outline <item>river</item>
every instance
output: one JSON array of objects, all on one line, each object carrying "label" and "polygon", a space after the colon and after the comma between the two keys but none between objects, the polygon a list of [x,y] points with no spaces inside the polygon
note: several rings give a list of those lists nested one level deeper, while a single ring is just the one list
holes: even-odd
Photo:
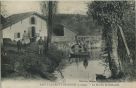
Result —
[{"label": "river", "polygon": [[65,68],[63,69],[62,69],[61,73],[57,71],[54,73],[57,77],[58,78],[57,81],[67,81],[65,82],[74,81],[78,81],[76,82],[83,81],[92,81],[90,82],[94,81],[92,82],[96,81],[96,74],[99,74],[107,77],[107,78],[111,76],[111,73],[109,69],[109,66],[105,66],[106,64],[104,60],[106,60],[101,57],[102,52],[101,48],[102,44],[102,41],[98,41],[98,42],[93,44],[92,47],[94,47],[89,50],[90,56],[87,60],[88,61],[88,65],[85,67],[83,63],[85,58],[81,58],[80,60],[76,58],[72,58],[73,62],[72,60],[72,63],[67,64]]},{"label": "river", "polygon": [[101,74],[107,77],[111,76],[110,75],[110,71],[105,71],[104,73],[105,67],[102,63],[103,63],[102,60],[92,60],[92,61],[90,60],[87,67],[86,68],[83,66],[83,62],[79,62],[78,64],[74,63],[71,64],[64,69],[63,68],[62,73],[64,77],[64,78],[57,72],[55,73],[56,77],[57,75],[58,81],[64,81],[62,80],[69,81],[96,81],[96,74]]},{"label": "river", "polygon": [[[90,55],[91,53],[91,58],[88,59],[88,65],[86,67],[83,65],[83,61],[82,59],[77,62],[74,61],[75,59],[74,57],[72,63],[68,62],[65,67],[65,68],[60,71],[62,72],[55,71],[54,74],[57,78],[58,79],[54,82],[73,82],[71,83],[78,82],[94,82],[98,81],[96,79],[96,74],[100,74],[106,76],[107,78],[110,77],[111,73],[110,74],[109,68],[105,68],[105,63],[101,57],[101,55],[100,57],[101,51],[100,44],[98,44],[97,48],[91,50]],[[39,86],[42,87],[41,85],[46,85],[44,86],[48,85],[45,83],[51,82],[51,81],[40,78],[38,79],[26,79],[28,80],[22,79],[24,80],[16,79],[8,79],[2,80],[2,88],[39,88]]]}]

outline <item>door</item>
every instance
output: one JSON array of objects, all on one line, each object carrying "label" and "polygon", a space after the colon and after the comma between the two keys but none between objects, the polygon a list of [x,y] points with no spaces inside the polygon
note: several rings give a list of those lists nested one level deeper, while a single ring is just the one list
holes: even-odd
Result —
[{"label": "door", "polygon": [[32,27],[31,31],[32,29],[31,33],[32,31],[32,37],[35,37],[36,31],[35,32],[35,27]]}]

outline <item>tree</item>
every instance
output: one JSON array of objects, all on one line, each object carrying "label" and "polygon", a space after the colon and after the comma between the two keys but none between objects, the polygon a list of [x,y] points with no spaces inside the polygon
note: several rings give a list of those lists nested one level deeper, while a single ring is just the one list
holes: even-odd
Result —
[{"label": "tree", "polygon": [[2,30],[2,25],[5,21],[4,15],[5,16],[7,16],[7,11],[5,10],[5,6],[2,2],[1,0],[0,3],[0,48],[3,44],[3,38],[2,40],[3,34],[1,28]]},{"label": "tree", "polygon": [[43,15],[48,17],[48,21],[47,26],[48,26],[47,35],[48,33],[47,38],[47,43],[45,49],[46,47],[46,51],[47,53],[50,43],[51,45],[51,41],[53,26],[53,15],[56,14],[57,8],[57,2],[55,1],[47,1],[49,2],[45,1],[42,1],[41,3],[42,9],[41,7]]},{"label": "tree", "polygon": [[104,27],[102,31],[103,31],[103,35],[102,36],[105,41],[106,46],[105,50],[108,54],[109,65],[112,75],[112,77],[117,77],[120,72],[121,72],[120,65],[121,64],[119,59],[117,50],[118,46],[118,36],[117,34],[118,28],[122,28],[123,18],[125,13],[127,12],[131,9],[130,6],[130,2],[128,1],[95,1],[93,2],[88,4],[88,16],[92,16],[94,20],[96,20],[98,24],[103,26]]},{"label": "tree", "polygon": [[[41,4],[41,11],[44,16],[48,16],[49,6],[49,1],[41,1],[40,6]],[[57,12],[57,6],[58,2],[56,1],[52,1],[52,6],[53,4],[52,11],[53,9],[53,14],[56,14]]]},{"label": "tree", "polygon": [[1,14],[4,18],[4,16],[8,16],[7,13],[6,8],[5,10],[6,5],[1,1],[0,2],[0,16]]}]

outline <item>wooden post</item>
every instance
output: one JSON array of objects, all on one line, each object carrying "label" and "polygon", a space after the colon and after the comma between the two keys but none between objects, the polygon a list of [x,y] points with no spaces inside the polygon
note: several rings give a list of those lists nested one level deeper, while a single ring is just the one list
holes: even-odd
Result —
[{"label": "wooden post", "polygon": [[133,63],[133,61],[130,55],[130,52],[125,38],[124,33],[121,26],[119,25],[118,24],[119,30],[119,31],[121,34],[121,36],[123,40],[123,42],[125,46],[126,52],[127,50],[127,55],[129,56],[130,62],[131,63]]}]

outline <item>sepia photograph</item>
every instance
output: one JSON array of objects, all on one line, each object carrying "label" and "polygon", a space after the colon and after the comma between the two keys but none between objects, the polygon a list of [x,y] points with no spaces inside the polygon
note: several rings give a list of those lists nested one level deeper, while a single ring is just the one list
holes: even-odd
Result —
[{"label": "sepia photograph", "polygon": [[[72,1],[58,0],[52,1],[48,0],[36,1],[27,1],[23,0],[19,1],[12,1],[0,0],[0,44],[1,52],[0,50],[1,58],[1,88],[102,88],[109,87],[116,88],[118,87],[123,88],[136,88],[135,81],[136,83],[136,29],[135,24],[136,18],[135,11],[135,0],[111,0],[107,1],[103,0],[92,0]],[[125,85],[119,83],[133,83],[134,87],[132,84],[128,87]]]}]

